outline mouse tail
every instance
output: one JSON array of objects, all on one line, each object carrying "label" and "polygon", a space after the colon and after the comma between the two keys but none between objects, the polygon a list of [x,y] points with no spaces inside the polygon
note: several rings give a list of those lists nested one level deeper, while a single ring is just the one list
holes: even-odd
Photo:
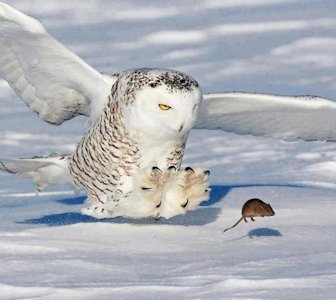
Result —
[{"label": "mouse tail", "polygon": [[234,228],[236,226],[243,220],[243,215],[234,225],[230,227],[225,229],[224,231],[223,229],[223,233],[230,229]]}]

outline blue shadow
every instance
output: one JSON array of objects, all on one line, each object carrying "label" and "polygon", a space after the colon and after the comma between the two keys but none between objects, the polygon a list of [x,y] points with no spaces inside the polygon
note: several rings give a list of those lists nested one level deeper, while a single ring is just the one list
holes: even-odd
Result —
[{"label": "blue shadow", "polygon": [[[210,186],[211,188],[210,199],[201,203],[200,206],[206,207],[211,206],[221,201],[228,193],[231,189],[235,188],[258,187],[267,187],[265,186],[281,187],[304,188],[308,186],[299,185],[287,184],[240,184],[238,185],[214,185]],[[74,197],[57,200],[56,201],[63,204],[68,205],[81,205],[85,202],[86,198],[86,196],[77,196],[79,197]]]},{"label": "blue shadow", "polygon": [[[202,202],[200,206],[211,206],[221,201],[228,194],[231,189],[238,188],[259,187],[277,187],[298,188],[305,188],[309,187],[309,186],[297,184],[283,184],[271,183],[267,184],[259,183],[254,184],[252,183],[253,184],[249,184],[227,185],[212,185],[211,188],[210,199],[206,201]],[[251,198],[253,198],[253,195],[251,195]]]},{"label": "blue shadow", "polygon": [[268,228],[259,228],[257,229],[251,230],[248,234],[249,237],[252,238],[257,237],[261,237],[265,236],[269,237],[273,236],[274,237],[279,237],[283,235],[277,230],[272,229]]},{"label": "blue shadow", "polygon": [[[209,200],[202,202],[199,209],[193,211],[189,211],[187,214],[174,217],[168,220],[163,219],[155,220],[151,218],[135,219],[120,217],[105,219],[97,219],[74,212],[69,212],[47,215],[39,218],[26,220],[18,223],[21,224],[38,224],[50,226],[62,226],[80,223],[108,223],[123,224],[156,225],[171,225],[194,226],[201,226],[216,221],[221,211],[221,208],[209,207],[223,200],[230,190],[234,188],[240,188],[262,186],[267,186],[304,188],[308,186],[285,184],[242,184],[240,185],[213,185]],[[264,228],[252,230],[248,235],[249,237],[260,236],[281,236],[279,231]],[[62,199],[57,201],[66,205],[82,205],[86,198],[85,196]]]},{"label": "blue shadow", "polygon": [[[158,220],[151,218],[134,219],[130,218],[120,217],[105,219],[97,219],[75,212],[68,212],[48,215],[38,218],[26,220],[22,222],[17,222],[20,224],[29,224],[38,225],[38,224],[50,226],[62,226],[80,223],[105,223],[128,224],[153,225],[171,225],[194,226],[201,226],[216,221],[222,209],[209,207],[210,206],[218,202],[227,194],[231,187],[221,186],[211,186],[212,189],[210,199],[201,204],[202,208],[192,211],[187,212],[185,215],[180,215],[167,220],[162,218]],[[58,202],[67,205],[80,205],[84,203],[86,198],[85,196],[78,196],[80,197],[75,197],[56,200]]]},{"label": "blue shadow", "polygon": [[80,205],[84,203],[87,197],[85,196],[78,196],[80,197],[75,197],[63,199],[57,200],[56,201],[63,204],[68,205]]},{"label": "blue shadow", "polygon": [[49,227],[70,225],[80,223],[102,223],[127,224],[150,225],[169,225],[192,226],[200,226],[216,221],[222,209],[219,208],[202,208],[189,212],[184,215],[180,215],[172,218],[168,220],[164,219],[155,220],[152,218],[132,219],[130,218],[119,217],[107,219],[97,219],[78,213],[72,212],[48,215],[40,218],[26,220],[22,222],[17,222],[20,224],[27,224],[38,225],[38,224],[50,226]]},{"label": "blue shadow", "polygon": [[[207,201],[202,202],[200,206],[210,206],[216,203],[221,201],[230,190],[233,186],[228,186],[214,185],[212,186],[211,187],[212,191],[211,189],[210,199]],[[79,197],[74,197],[57,200],[56,201],[63,204],[68,205],[81,205],[85,202],[86,198],[86,196],[77,196]]]},{"label": "blue shadow", "polygon": [[231,189],[233,186],[216,185],[212,185],[214,186],[211,186],[210,199],[201,203],[200,206],[210,206],[221,201],[227,194]]}]

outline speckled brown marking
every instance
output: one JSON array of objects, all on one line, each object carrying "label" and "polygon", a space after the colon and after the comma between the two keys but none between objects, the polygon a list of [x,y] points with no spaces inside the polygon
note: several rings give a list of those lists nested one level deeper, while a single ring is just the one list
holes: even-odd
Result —
[{"label": "speckled brown marking", "polygon": [[115,198],[119,195],[123,184],[121,179],[123,175],[131,176],[139,166],[139,157],[140,159],[139,149],[135,146],[136,142],[132,140],[122,120],[123,116],[118,102],[110,97],[103,113],[83,138],[77,148],[70,160],[69,167],[71,173],[74,178],[75,184],[84,188],[91,200],[98,202],[104,202],[100,199],[104,197],[106,190],[110,195],[112,190]]},{"label": "speckled brown marking", "polygon": [[173,166],[177,169],[180,168],[180,167],[186,144],[186,142],[182,142],[181,144],[177,145],[176,146],[176,147],[170,154],[167,158],[167,166]]},{"label": "speckled brown marking", "polygon": [[[190,77],[182,73],[176,71],[152,69],[138,69],[131,71],[127,71],[119,75],[117,81],[112,85],[110,95],[108,98],[107,104],[101,116],[93,125],[81,141],[71,158],[69,164],[70,173],[73,175],[75,184],[84,188],[92,202],[95,203],[108,201],[117,204],[120,200],[124,200],[132,196],[132,192],[125,192],[123,178],[127,176],[133,177],[140,165],[140,150],[137,146],[137,138],[130,135],[125,125],[122,112],[125,107],[134,103],[137,96],[137,92],[143,88],[156,88],[161,86],[169,93],[189,93],[198,88],[198,83]],[[166,159],[168,166],[173,166],[179,169],[184,152],[186,137],[183,137]]]}]

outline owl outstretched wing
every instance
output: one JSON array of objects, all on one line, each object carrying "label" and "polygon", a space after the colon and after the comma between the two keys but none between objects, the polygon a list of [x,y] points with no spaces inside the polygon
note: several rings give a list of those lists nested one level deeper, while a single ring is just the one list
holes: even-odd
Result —
[{"label": "owl outstretched wing", "polygon": [[31,109],[37,113],[41,119],[53,124],[58,125],[78,115],[87,115],[93,120],[101,113],[109,93],[113,79],[103,75],[96,71],[76,55],[61,44],[47,33],[42,24],[38,21],[3,3],[0,3],[0,74]]},{"label": "owl outstretched wing", "polygon": [[259,136],[266,136],[286,140],[317,140],[324,141],[336,140],[336,102],[322,98],[313,96],[296,96],[292,97],[261,94],[237,93],[220,93],[216,94],[204,94],[199,116],[195,128],[202,129],[221,129],[225,131],[243,135],[247,134]]}]

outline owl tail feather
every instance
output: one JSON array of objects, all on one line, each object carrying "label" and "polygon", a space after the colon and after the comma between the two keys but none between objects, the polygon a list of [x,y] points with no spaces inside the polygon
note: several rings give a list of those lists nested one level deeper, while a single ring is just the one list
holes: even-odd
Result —
[{"label": "owl tail feather", "polygon": [[39,192],[45,188],[50,185],[57,184],[68,183],[72,184],[72,179],[68,167],[68,162],[70,155],[53,154],[47,157],[35,157],[28,159],[24,158],[20,159],[8,159],[0,160],[0,171],[8,172],[8,173],[16,175],[20,177],[29,178],[36,184],[36,191]]}]

